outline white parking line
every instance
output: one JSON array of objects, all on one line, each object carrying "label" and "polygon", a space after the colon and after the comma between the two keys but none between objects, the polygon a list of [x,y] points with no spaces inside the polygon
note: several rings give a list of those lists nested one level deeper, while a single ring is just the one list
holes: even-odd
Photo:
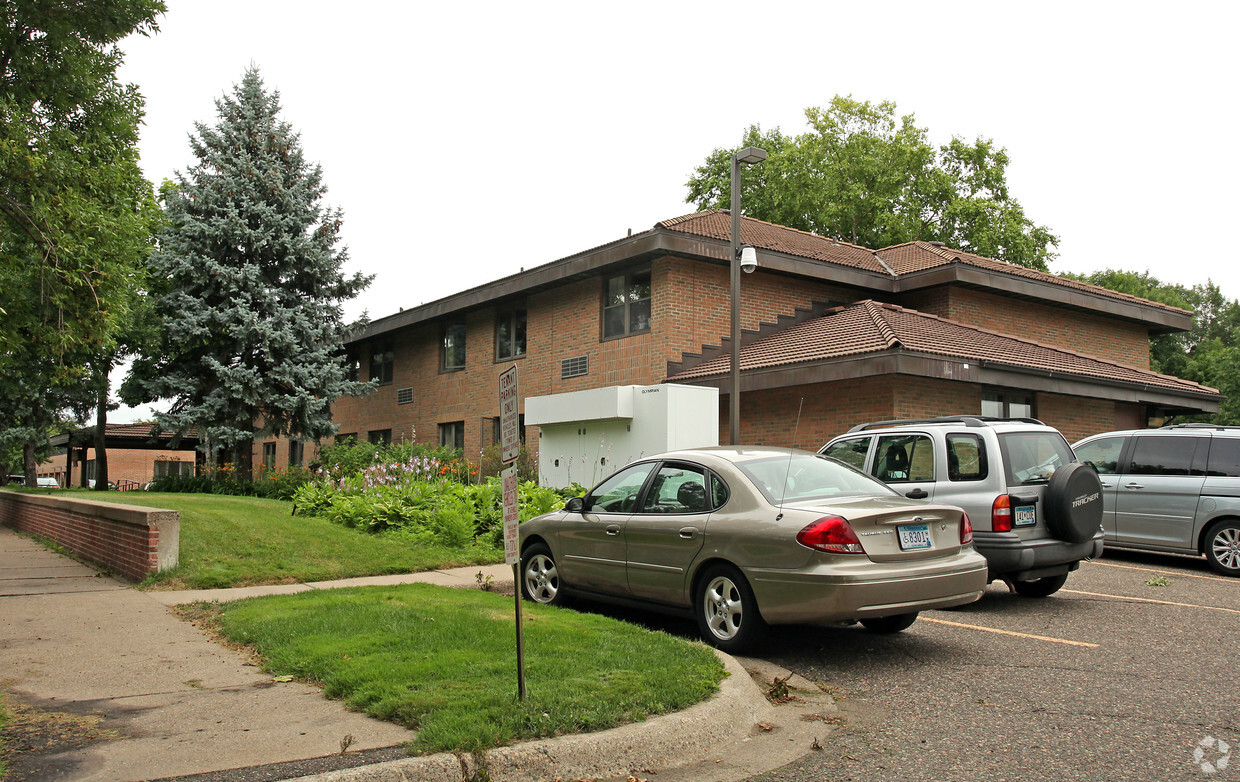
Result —
[{"label": "white parking line", "polygon": [[1089,648],[1099,648],[1098,644],[1070,640],[1005,630],[921,616],[920,620],[950,626],[976,630],[1017,637]]},{"label": "white parking line", "polygon": [[1188,607],[1240,614],[1240,610],[1228,608],[1158,600],[1128,596],[1104,594],[1062,588],[1061,592],[1096,597],[1110,598],[1123,601],[1131,601],[1182,607]]},{"label": "white parking line", "polygon": [[1135,570],[1178,576],[1226,582],[1240,585],[1240,579],[1225,577],[1203,575],[1167,570],[1123,565],[1093,561],[1084,564]]}]

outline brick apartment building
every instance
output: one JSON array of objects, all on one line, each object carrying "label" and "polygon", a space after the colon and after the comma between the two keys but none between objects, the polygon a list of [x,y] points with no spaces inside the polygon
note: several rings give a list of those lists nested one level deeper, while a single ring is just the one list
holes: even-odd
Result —
[{"label": "brick apartment building", "polygon": [[[1179,414],[1217,412],[1220,396],[1215,389],[1149,371],[1149,336],[1191,329],[1191,312],[925,242],[913,242],[876,251],[745,217],[740,240],[758,249],[759,269],[742,278],[741,439],[745,443],[786,445],[813,448],[862,421],[961,413],[1036,416],[1061,429],[1070,440],[1108,429],[1139,427]],[[474,459],[498,438],[497,376],[512,363],[519,365],[521,398],[617,385],[669,382],[719,387],[721,443],[727,440],[730,222],[727,211],[713,210],[661,222],[644,232],[371,322],[347,346],[363,377],[379,380],[379,388],[365,397],[338,399],[333,412],[342,437],[450,445]],[[282,467],[305,456],[299,445],[270,440],[255,443],[255,464]],[[527,442],[536,450],[538,437],[531,426]]]}]

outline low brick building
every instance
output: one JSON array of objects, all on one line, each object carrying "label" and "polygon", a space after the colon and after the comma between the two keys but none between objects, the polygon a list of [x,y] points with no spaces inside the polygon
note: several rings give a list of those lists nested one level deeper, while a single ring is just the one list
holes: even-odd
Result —
[{"label": "low brick building", "polygon": [[[1142,426],[1176,414],[1217,412],[1220,396],[1214,389],[1149,371],[1149,336],[1192,328],[1191,312],[925,242],[873,250],[745,217],[740,240],[757,248],[759,268],[742,279],[741,441],[758,444],[790,444],[812,449],[856,423],[869,420],[962,413],[1038,416],[1073,438],[1109,429]],[[519,368],[522,398],[622,384],[687,383],[719,387],[721,441],[727,441],[730,221],[727,211],[713,210],[661,222],[644,232],[371,322],[347,346],[361,377],[379,380],[379,389],[364,397],[338,399],[333,412],[342,436],[383,441],[413,440],[459,447],[473,460],[498,438],[497,376],[514,362]],[[305,455],[296,445],[271,441],[255,443],[255,463],[279,467]]]},{"label": "low brick building", "polygon": [[[109,481],[123,489],[136,488],[156,478],[168,475],[194,475],[201,457],[195,450],[198,444],[196,433],[192,432],[181,438],[174,438],[171,432],[153,431],[152,424],[108,424],[105,429]],[[53,454],[36,468],[39,477],[54,477],[61,487],[88,486],[95,476],[95,427],[86,427],[53,437],[50,442]]]}]

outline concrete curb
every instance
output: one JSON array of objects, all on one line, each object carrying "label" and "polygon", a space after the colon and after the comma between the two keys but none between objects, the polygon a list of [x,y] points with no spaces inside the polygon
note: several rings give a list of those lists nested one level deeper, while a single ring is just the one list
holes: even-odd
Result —
[{"label": "concrete curb", "polygon": [[[769,718],[774,709],[737,659],[717,651],[728,675],[715,696],[686,710],[600,732],[559,737],[490,750],[481,754],[481,767],[492,782],[593,778],[619,776],[641,772],[656,767],[689,765],[707,760],[725,746],[735,747],[754,733],[756,724]],[[299,782],[458,782],[475,778],[480,768],[477,756],[444,754],[400,760],[297,778]]]}]

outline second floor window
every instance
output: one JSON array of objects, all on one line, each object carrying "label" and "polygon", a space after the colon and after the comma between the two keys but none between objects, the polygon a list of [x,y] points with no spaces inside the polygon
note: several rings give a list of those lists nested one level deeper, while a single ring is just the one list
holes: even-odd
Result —
[{"label": "second floor window", "polygon": [[501,360],[517,358],[525,355],[526,349],[526,312],[524,307],[498,311],[496,319],[496,360]]},{"label": "second floor window", "polygon": [[651,273],[649,267],[611,276],[605,280],[603,311],[603,338],[613,338],[649,331],[651,326]]},{"label": "second floor window", "polygon": [[441,370],[453,370],[465,368],[466,359],[466,326],[464,320],[459,320],[445,324],[442,331]]},{"label": "second floor window", "polygon": [[370,371],[369,377],[370,381],[378,381],[380,385],[387,385],[393,383],[394,357],[392,342],[378,342],[371,345]]}]

